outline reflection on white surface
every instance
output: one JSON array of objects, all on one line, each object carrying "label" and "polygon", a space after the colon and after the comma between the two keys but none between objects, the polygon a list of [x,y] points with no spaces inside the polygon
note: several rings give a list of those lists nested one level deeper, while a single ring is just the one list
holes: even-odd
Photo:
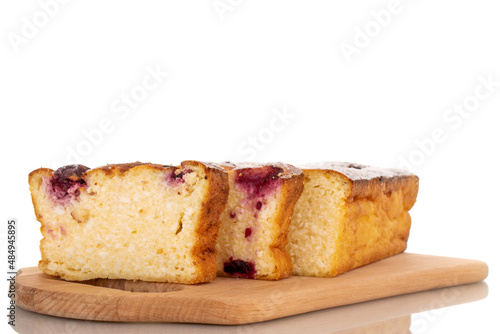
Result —
[{"label": "reflection on white surface", "polygon": [[[67,319],[38,314],[17,308],[16,313],[16,325],[14,330],[22,334],[85,333],[94,334],[117,333],[139,333],[143,334],[164,333],[216,333],[229,334],[233,333],[242,334],[265,333],[310,333],[411,333],[410,326],[415,327],[411,320],[412,314],[475,301],[485,298],[488,294],[488,285],[484,282],[421,292],[324,310],[255,324],[231,326],[166,323],[117,323]],[[418,317],[414,317],[417,321],[421,321]]]}]

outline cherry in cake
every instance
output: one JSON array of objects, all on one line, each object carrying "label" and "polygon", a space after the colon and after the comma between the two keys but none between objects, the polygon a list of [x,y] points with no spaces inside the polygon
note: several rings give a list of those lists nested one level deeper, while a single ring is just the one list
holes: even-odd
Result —
[{"label": "cherry in cake", "polygon": [[69,165],[58,169],[54,173],[52,177],[44,179],[44,184],[46,191],[52,198],[52,200],[61,204],[66,204],[73,199],[77,199],[80,194],[80,188],[86,188],[86,183],[81,177],[82,174],[90,168],[82,165]]},{"label": "cherry in cake", "polygon": [[252,262],[248,262],[241,260],[235,260],[231,257],[229,260],[224,263],[224,273],[240,278],[244,278],[253,279],[256,273],[255,268],[255,264]]},{"label": "cherry in cake", "polygon": [[222,221],[217,243],[218,274],[222,276],[229,276],[241,278],[275,280],[289,276],[292,272],[292,264],[291,259],[285,248],[288,239],[288,228],[295,203],[302,192],[303,184],[303,173],[293,166],[281,163],[265,164],[237,164],[225,163],[220,165],[225,168],[228,173],[229,185],[229,198],[224,212],[221,217]]}]

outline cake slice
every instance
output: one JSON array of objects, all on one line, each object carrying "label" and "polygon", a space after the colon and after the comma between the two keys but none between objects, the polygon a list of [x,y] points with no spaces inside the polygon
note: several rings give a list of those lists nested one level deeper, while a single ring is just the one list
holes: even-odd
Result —
[{"label": "cake slice", "polygon": [[221,165],[228,171],[229,187],[229,198],[224,212],[221,217],[222,222],[217,242],[218,275],[252,279],[275,280],[287,277],[292,274],[292,261],[285,247],[288,241],[288,229],[294,206],[303,189],[303,173],[293,166],[281,163],[261,164],[236,164],[226,163]]},{"label": "cake slice", "polygon": [[376,168],[357,164],[333,162],[301,166],[305,176],[303,193],[296,205],[289,232],[290,241],[287,247],[293,261],[295,275],[329,277],[338,275],[352,269],[404,251],[406,247],[411,223],[409,212],[416,200],[419,182],[418,177],[408,172],[401,170]]},{"label": "cake slice", "polygon": [[138,163],[109,165],[93,169],[80,165],[68,165],[55,171],[45,168],[34,170],[29,176],[29,183],[36,216],[41,225],[42,238],[40,245],[42,258],[38,267],[46,274],[58,276],[66,280],[87,280],[97,278],[122,279],[192,284],[210,281],[215,278],[217,269],[215,249],[216,238],[220,222],[219,218],[227,200],[228,192],[227,173],[218,166],[194,161],[184,161],[180,167]]}]

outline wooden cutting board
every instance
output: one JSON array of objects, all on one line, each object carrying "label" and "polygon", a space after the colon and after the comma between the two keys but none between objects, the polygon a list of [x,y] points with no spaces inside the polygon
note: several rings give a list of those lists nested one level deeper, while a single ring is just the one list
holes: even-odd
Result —
[{"label": "wooden cutting board", "polygon": [[263,321],[344,305],[409,293],[481,281],[488,276],[488,268],[485,263],[473,260],[404,253],[351,271],[333,278],[293,277],[278,281],[264,281],[228,278],[218,278],[212,282],[196,285],[138,282],[100,279],[84,283],[69,282],[41,273],[36,266],[19,270],[16,280],[16,305],[29,311],[61,317],[90,320],[132,322],[175,322],[221,324],[243,324]]}]

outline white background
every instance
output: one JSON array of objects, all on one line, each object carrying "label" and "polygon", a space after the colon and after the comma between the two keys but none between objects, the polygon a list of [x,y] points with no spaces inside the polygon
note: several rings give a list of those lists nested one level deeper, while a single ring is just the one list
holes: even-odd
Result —
[{"label": "white background", "polygon": [[[211,1],[73,1],[43,10],[45,1],[3,1],[0,7],[0,38],[1,184],[2,253],[6,263],[5,226],[8,218],[18,218],[18,268],[36,265],[39,258],[39,223],[35,220],[27,182],[27,173],[39,167],[54,167],[77,161],[91,167],[111,163],[138,161],[175,164],[185,159],[217,161],[280,161],[295,163],[331,160],[350,161],[386,167],[399,167],[405,159],[420,178],[420,194],[412,212],[413,220],[408,252],[478,259],[489,263],[489,295],[485,300],[448,308],[427,326],[424,332],[494,332],[500,299],[498,289],[499,176],[498,169],[500,86],[500,5],[493,1],[389,1],[277,1],[237,0]],[[169,72],[155,82],[147,76],[150,71]],[[461,117],[454,108],[465,103],[467,108]],[[489,90],[480,80],[497,82]],[[129,107],[123,102],[127,95],[133,97]],[[284,119],[276,119],[276,112],[289,115]],[[342,48],[357,51],[347,56]],[[150,90],[141,87],[145,79]]]}]

